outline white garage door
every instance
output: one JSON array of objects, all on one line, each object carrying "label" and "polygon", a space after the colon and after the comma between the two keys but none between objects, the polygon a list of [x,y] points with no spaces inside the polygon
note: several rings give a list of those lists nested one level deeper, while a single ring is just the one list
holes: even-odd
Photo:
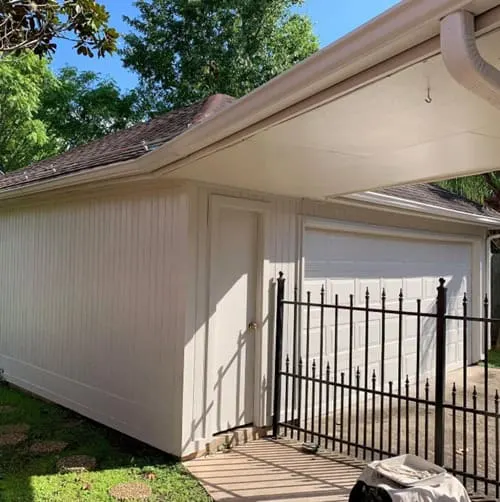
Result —
[{"label": "white garage door", "polygon": [[[332,304],[337,293],[340,304],[349,305],[349,295],[353,295],[354,305],[364,306],[367,287],[370,294],[370,306],[380,308],[382,288],[386,288],[386,309],[398,309],[398,298],[401,290],[404,297],[403,310],[416,311],[417,299],[422,300],[422,312],[434,312],[438,278],[443,277],[448,288],[448,312],[461,313],[463,295],[470,283],[471,265],[471,246],[467,244],[426,240],[400,239],[388,237],[308,229],[304,238],[304,292],[311,291],[312,298],[318,300],[321,286],[326,288],[326,302]],[[397,379],[398,370],[399,328],[399,315],[386,315],[385,369],[386,381]],[[403,329],[403,374],[413,380],[416,372],[417,334],[416,318],[404,316]],[[421,323],[421,376],[433,373],[435,357],[435,320],[423,319]],[[380,375],[381,347],[381,315],[371,314],[368,322],[369,362],[369,375],[374,370]],[[458,323],[450,320],[447,325],[447,361],[449,369],[461,366],[463,358],[462,338]],[[338,316],[338,343],[337,354],[339,371],[347,371],[350,330],[349,312],[343,311]],[[353,334],[354,368],[359,366],[364,375],[366,323],[364,313],[355,313]],[[334,343],[334,316],[332,310],[328,310],[325,319],[325,355],[332,364],[335,350]],[[317,357],[319,350],[319,312],[316,308],[311,315],[311,357]],[[301,351],[305,353],[303,340]]]}]

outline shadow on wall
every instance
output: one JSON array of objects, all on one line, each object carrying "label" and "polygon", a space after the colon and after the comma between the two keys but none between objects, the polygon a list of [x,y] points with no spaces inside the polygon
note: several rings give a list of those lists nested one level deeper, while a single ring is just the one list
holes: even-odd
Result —
[{"label": "shadow on wall", "polygon": [[[249,344],[254,344],[254,334],[248,329],[239,331],[236,343],[237,347],[235,351],[227,355],[225,364],[213,370],[217,373],[214,385],[214,393],[208,388],[209,384],[208,378],[204,383],[204,399],[205,405],[203,411],[197,420],[193,420],[191,424],[191,438],[183,444],[183,451],[189,444],[206,425],[207,419],[210,413],[215,416],[217,431],[224,431],[231,428],[231,424],[223,421],[220,403],[225,399],[235,403],[234,415],[233,419],[240,423],[251,423],[252,419],[248,416],[253,413],[254,405],[254,389],[253,385],[242,386],[245,380],[254,378],[255,356],[254,347],[249,351]],[[274,354],[274,335],[276,296],[276,281],[272,278],[268,284],[267,292],[268,308],[269,315],[260,321],[267,331],[268,341],[268,354]],[[257,400],[266,407],[262,411],[263,416],[271,416],[272,400],[267,398],[271,394],[272,374],[274,364],[272,358],[268,358],[267,365],[265,372],[269,377],[264,376],[260,382],[254,382],[258,385]],[[224,380],[230,378],[235,369],[236,374],[236,385],[237,391],[236,396],[230,396],[224,395]],[[210,346],[207,333],[204,347],[205,355],[205,369],[208,365]],[[234,275],[234,285],[247,274],[241,274],[239,277]],[[228,285],[224,289],[230,290],[232,286]],[[216,400],[210,397],[216,395]]]},{"label": "shadow on wall", "polygon": [[[267,361],[267,381],[256,382],[254,373],[255,359],[261,356],[260,351],[254,347],[255,335],[245,327],[254,320],[255,304],[250,301],[255,281],[248,277],[248,261],[234,258],[248,252],[249,242],[243,247],[234,233],[218,234],[215,253],[216,261],[209,266],[212,284],[211,299],[205,307],[198,308],[198,317],[194,332],[204,329],[203,350],[203,359],[196,370],[196,375],[202,375],[205,381],[194,385],[203,386],[202,401],[194,403],[194,410],[189,439],[184,439],[183,450],[192,442],[209,434],[214,430],[223,431],[232,427],[234,423],[241,425],[252,421],[255,402],[254,389],[258,396],[258,401],[266,406],[265,416],[270,416],[271,399],[266,398],[271,394],[273,360],[271,356]],[[378,253],[390,266],[383,266],[384,276],[387,280],[410,276],[413,257],[419,263],[425,264],[425,275],[438,277],[443,276],[448,278],[447,288],[450,308],[452,303],[464,295],[461,270],[457,269],[457,264],[464,256],[459,256],[454,259],[443,259],[448,250],[443,248],[440,260],[433,261],[426,246],[415,244],[411,249],[411,256],[404,256],[402,263],[396,263],[396,256]],[[274,353],[274,316],[276,298],[275,278],[271,278],[265,288],[270,316],[260,321],[266,330],[269,355]],[[422,362],[432,359],[435,348],[435,320],[422,318]],[[357,261],[352,257],[352,269],[342,271],[363,279],[381,279],[373,275],[377,268],[364,267],[361,259]],[[218,322],[213,333],[209,331],[205,321],[213,317],[220,307],[225,313]],[[287,277],[287,298],[293,289],[293,277]],[[228,343],[220,342],[230,332],[235,336]],[[246,313],[240,304],[243,295],[247,296]],[[317,269],[316,279],[323,280],[322,270]],[[237,229],[248,223],[243,220],[233,227]],[[375,240],[376,244],[385,248],[387,242]],[[308,277],[315,278],[314,270],[308,270]],[[273,257],[263,256],[266,261],[274,263]],[[361,253],[363,247],[362,243],[355,249]],[[305,253],[310,262],[314,261],[305,249]],[[217,337],[219,330],[224,330],[224,336]],[[408,329],[415,330],[412,338],[416,336],[416,326]],[[285,337],[290,331],[285,325]],[[410,310],[416,310],[416,303]]]},{"label": "shadow on wall", "polygon": [[[240,331],[237,335],[237,350],[227,355],[226,364],[218,367],[214,388],[217,398],[209,399],[203,413],[197,421],[193,421],[192,426],[193,435],[210,413],[215,413],[217,429],[221,431],[227,430],[231,424],[224,423],[221,416],[220,403],[224,400],[230,400],[236,403],[234,420],[245,421],[245,414],[249,409],[253,409],[252,399],[253,386],[241,387],[242,372],[246,372],[245,379],[250,378],[254,367],[254,360],[249,358],[249,354],[253,355],[253,351],[248,350],[248,343],[253,343],[253,339],[248,331]],[[434,367],[435,347],[435,318],[422,318],[421,325],[421,366],[424,372],[427,366],[429,370]],[[269,354],[274,354],[274,315],[276,303],[276,281],[272,278],[267,286],[268,309],[271,314],[265,319],[268,333],[268,348]],[[265,399],[271,392],[273,369],[273,361],[270,357],[267,362],[267,374],[270,378],[261,382],[258,391],[258,398],[262,402],[266,402],[266,415],[271,416],[272,399]],[[453,277],[447,282],[449,310],[455,298],[462,297],[463,293],[460,289],[462,285],[462,277]],[[230,375],[232,370],[236,370],[236,387],[239,391],[236,396],[226,396],[222,393],[224,388],[223,381]],[[225,285],[224,290],[230,290],[245,274],[240,275],[236,274],[232,278],[233,283],[229,282]],[[411,338],[416,337],[416,324],[407,335]],[[245,394],[243,401],[248,409],[241,406],[242,402],[240,392]],[[207,358],[209,348],[207,343],[205,347]],[[415,307],[409,309],[416,312],[416,301]],[[434,306],[428,312],[434,312]],[[207,397],[211,389],[207,389]],[[433,376],[427,371],[427,376]]]},{"label": "shadow on wall", "polygon": [[[258,289],[262,287],[259,280],[261,259],[270,261],[268,256],[259,256],[257,244],[261,227],[260,215],[256,212],[221,208],[217,209],[217,223],[211,232],[210,255],[207,280],[209,287],[197,307],[197,320],[194,332],[204,332],[203,340],[196,340],[201,360],[196,363],[194,384],[197,394],[202,389],[201,398],[193,401],[193,417],[189,438],[184,438],[182,449],[186,449],[192,441],[237,427],[253,423],[255,414],[259,409],[259,416],[264,415],[263,405],[266,401],[268,383],[265,377],[256,382],[256,362],[262,359],[259,328],[266,331],[263,337],[267,338],[270,321],[260,310],[260,303],[271,303],[274,292],[270,283],[269,299],[259,298]],[[264,362],[263,375],[270,368]],[[199,274],[205,274],[202,266]]]}]

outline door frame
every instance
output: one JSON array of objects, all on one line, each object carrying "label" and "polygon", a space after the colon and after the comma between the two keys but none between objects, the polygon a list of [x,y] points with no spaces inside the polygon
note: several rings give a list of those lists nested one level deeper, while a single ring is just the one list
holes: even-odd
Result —
[{"label": "door frame", "polygon": [[[216,307],[212,293],[214,286],[217,253],[218,249],[217,234],[220,210],[229,209],[254,213],[257,217],[257,228],[258,236],[256,244],[257,269],[256,296],[255,300],[257,324],[254,340],[254,371],[253,422],[255,426],[266,425],[261,420],[265,403],[260,393],[262,379],[267,380],[267,362],[268,354],[267,331],[264,326],[267,321],[267,308],[264,291],[265,279],[269,265],[269,261],[266,257],[266,253],[268,238],[270,204],[266,201],[212,194],[209,198],[208,217],[208,265],[207,302],[208,336],[207,387],[211,399],[216,403],[216,395],[213,390],[216,378],[214,373],[209,369],[214,367],[216,359],[216,344],[211,342],[216,332]],[[213,435],[216,426],[215,413],[215,406],[210,412],[208,429]]]}]

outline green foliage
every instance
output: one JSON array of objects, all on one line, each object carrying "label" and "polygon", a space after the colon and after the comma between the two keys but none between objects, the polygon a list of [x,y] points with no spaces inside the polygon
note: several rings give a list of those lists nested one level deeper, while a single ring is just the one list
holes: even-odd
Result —
[{"label": "green foliage", "polygon": [[129,126],[144,117],[137,106],[138,99],[136,92],[122,94],[115,81],[90,71],[79,72],[75,67],[65,67],[57,74],[57,85],[47,87],[42,94],[38,118],[45,124],[50,135],[57,139],[57,143],[60,150],[87,143],[95,139]]},{"label": "green foliage", "polygon": [[38,55],[43,56],[54,52],[56,48],[55,40],[59,37],[73,36],[77,53],[91,57],[96,53],[101,57],[116,50],[116,42],[119,36],[116,30],[108,26],[109,14],[103,5],[93,0],[0,0],[0,54],[18,54],[22,51],[29,50]]},{"label": "green foliage", "polygon": [[0,170],[12,170],[23,167],[34,161],[41,159],[57,151],[57,145],[47,132],[45,125],[37,116],[40,105],[40,100],[43,88],[50,89],[56,84],[56,80],[48,67],[47,62],[32,54],[27,54],[20,58],[11,56],[3,58],[0,67]]},{"label": "green foliage", "polygon": [[[31,397],[5,386],[0,386],[0,406],[9,408],[0,413],[0,427],[10,424],[26,424],[30,426],[27,441],[16,446],[1,446],[0,451],[0,499],[4,502],[64,502],[89,500],[93,502],[110,501],[109,489],[118,483],[138,481],[149,485],[153,496],[147,499],[151,502],[169,501],[176,502],[209,502],[210,498],[200,486],[175,459],[155,449],[86,419],[63,408]],[[89,455],[97,460],[97,469],[92,472],[58,474],[56,467],[58,457],[71,455]],[[30,453],[27,445],[38,440],[61,441],[69,443],[62,453],[56,454],[35,455]]]},{"label": "green foliage", "polygon": [[315,52],[319,45],[308,17],[291,12],[292,7],[302,4],[301,0],[162,0],[136,0],[139,16],[133,19],[124,17],[134,31],[124,37],[126,44],[122,53],[124,64],[139,74],[142,93],[148,106],[161,110],[186,105],[215,93],[224,93],[237,97],[241,97]]},{"label": "green foliage", "polygon": [[[471,176],[447,180],[438,183],[439,185],[448,190],[480,204],[486,204],[494,195],[496,191],[485,175],[477,175],[475,176]],[[491,176],[494,184],[498,177],[493,173]]]},{"label": "green foliage", "polygon": [[492,368],[500,368],[500,350],[496,349],[491,349],[488,353],[488,366]]},{"label": "green foliage", "polygon": [[140,120],[143,116],[137,106],[137,96],[135,92],[122,94],[114,80],[104,78],[94,72],[79,72],[74,68],[69,67],[63,68],[57,76],[52,73],[46,61],[32,54],[26,54],[21,57],[10,56],[3,58],[0,69],[0,169],[7,171],[18,169],[75,146],[86,143],[107,134],[124,128]]}]

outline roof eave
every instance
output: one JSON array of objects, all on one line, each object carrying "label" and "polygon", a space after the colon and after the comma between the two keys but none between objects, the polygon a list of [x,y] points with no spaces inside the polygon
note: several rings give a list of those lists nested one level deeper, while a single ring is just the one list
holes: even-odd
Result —
[{"label": "roof eave", "polygon": [[344,197],[344,199],[379,205],[400,212],[401,210],[428,215],[444,220],[471,224],[487,228],[494,229],[500,228],[500,215],[497,217],[470,213],[465,211],[461,211],[431,204],[407,199],[376,192],[363,192],[365,193],[353,194]]},{"label": "roof eave", "polygon": [[[370,78],[375,79],[378,71],[372,71],[376,66],[435,38],[439,31],[439,20],[447,14],[470,4],[470,0],[405,0],[394,7],[241,99],[225,110],[188,130],[162,146],[138,159],[104,166],[55,178],[0,191],[0,199],[21,196],[25,194],[100,180],[153,173],[157,175],[166,174],[190,162],[194,156],[205,156],[224,147],[225,142],[230,143],[237,136],[241,140],[264,127],[270,127],[280,112],[292,116],[307,107],[320,106],[317,100],[312,104],[305,103],[309,98],[314,99],[323,91],[329,94],[324,99],[333,99],[333,87],[341,83],[347,88],[354,88],[350,79],[364,72],[374,73]],[[431,47],[426,47],[425,51],[438,51],[438,44],[433,43]],[[428,54],[420,53],[414,57],[423,58]],[[412,59],[408,58],[404,64],[411,64]],[[486,25],[479,29],[489,29]],[[280,116],[279,121],[287,119]]]}]

